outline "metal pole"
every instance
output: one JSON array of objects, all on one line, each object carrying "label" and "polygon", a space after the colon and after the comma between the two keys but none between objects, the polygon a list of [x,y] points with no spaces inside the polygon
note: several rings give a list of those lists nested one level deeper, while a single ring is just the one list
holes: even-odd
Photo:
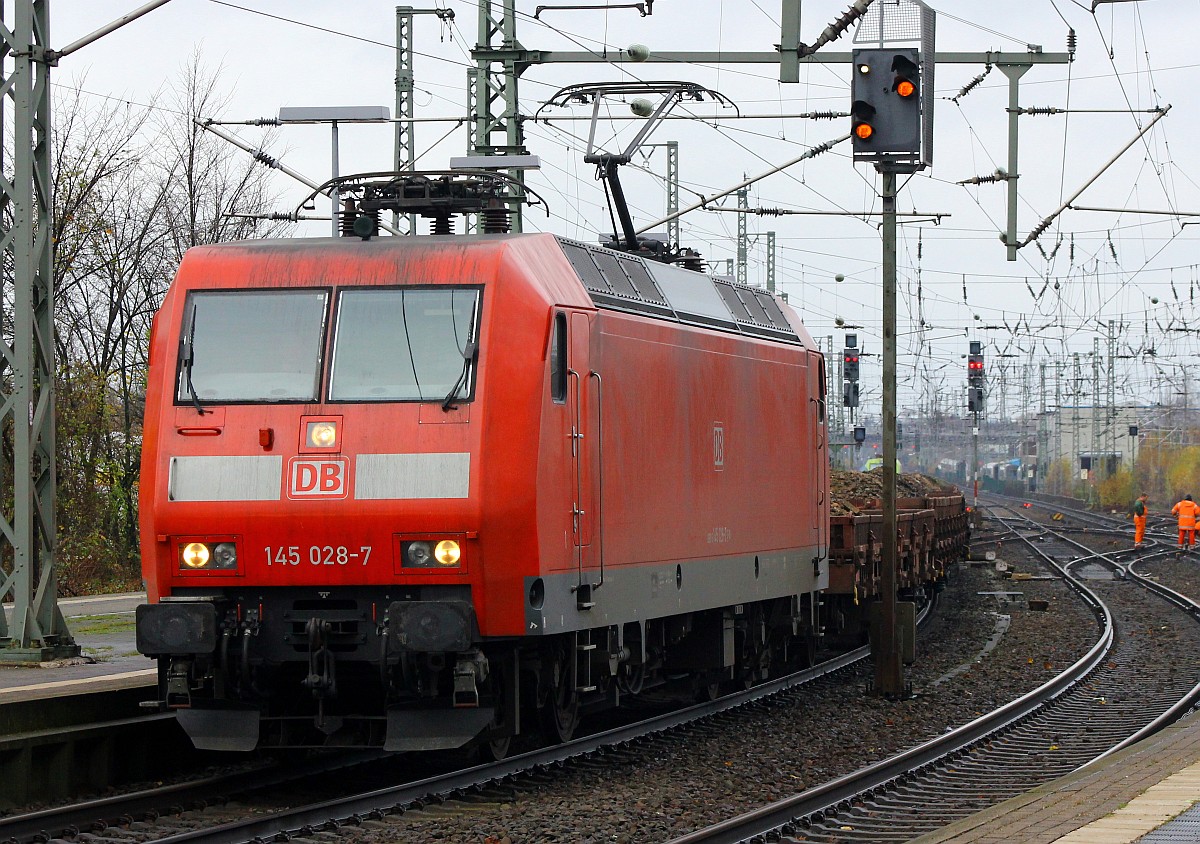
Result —
[{"label": "metal pole", "polygon": [[1017,230],[1018,222],[1018,175],[1019,162],[1018,149],[1019,127],[1019,80],[1029,69],[1029,65],[1001,65],[1000,69],[1009,79],[1009,136],[1007,181],[1008,195],[1008,213],[1005,240],[1008,261],[1016,261],[1019,243]]},{"label": "metal pole", "polygon": [[667,158],[667,202],[666,209],[669,220],[667,224],[667,236],[669,248],[678,249],[680,245],[680,222],[677,216],[671,217],[679,212],[679,142],[669,140],[666,144]]},{"label": "metal pole", "polygon": [[11,182],[0,181],[1,203],[11,209],[11,221],[0,221],[0,239],[10,267],[11,297],[3,296],[0,301],[12,303],[12,347],[0,342],[0,370],[6,377],[2,384],[7,393],[0,405],[0,422],[11,426],[13,450],[12,524],[0,523],[0,532],[12,545],[12,570],[6,579],[0,570],[0,599],[11,592],[14,602],[11,626],[0,609],[0,662],[37,662],[80,655],[57,604],[57,550],[53,318],[54,314],[53,243],[51,236],[52,196],[49,60],[46,55],[49,21],[49,0],[15,0],[11,30],[0,25],[0,45],[5,67],[11,56],[13,70],[0,87],[12,99],[14,156]]},{"label": "metal pole", "polygon": [[[1115,376],[1116,354],[1116,325],[1111,319],[1108,323],[1107,379],[1107,399],[1106,458],[1106,463],[1112,461],[1117,449],[1117,429],[1116,385]],[[1121,463],[1117,462],[1118,468]]]},{"label": "metal pole", "polygon": [[747,284],[747,265],[748,241],[747,218],[749,188],[745,187],[738,191],[737,196],[738,207],[737,256],[736,279],[738,283],[743,285]]},{"label": "metal pole", "polygon": [[[411,35],[413,23],[413,8],[397,6],[396,11],[396,52],[395,107],[394,166],[397,172],[410,171],[414,169],[415,148],[414,144],[415,126],[410,122],[413,116],[414,77],[412,64]],[[405,215],[408,222],[407,234],[416,235],[416,215]],[[398,212],[393,212],[393,226],[399,229],[400,217]]]},{"label": "metal pole", "polygon": [[62,58],[114,31],[171,1],[169,0],[152,0],[152,1],[112,22],[88,35],[73,42],[60,50],[50,51],[55,60]]},{"label": "metal pole", "polygon": [[1046,364],[1043,362],[1039,364],[1040,386],[1040,405],[1038,431],[1038,453],[1036,475],[1037,491],[1048,491],[1046,481],[1049,462],[1049,451],[1048,437]]},{"label": "metal pole", "polygon": [[[410,6],[396,6],[396,47],[395,112],[396,118],[394,152],[394,169],[398,172],[412,172],[415,168],[414,72],[412,44],[415,15],[436,15],[442,22],[454,20],[453,10],[433,9],[416,9]],[[407,222],[406,234],[417,235],[417,215],[407,214],[403,216]],[[400,215],[393,211],[392,219],[393,227],[400,229]]]},{"label": "metal pole", "polygon": [[[515,0],[478,0],[478,43],[471,53],[477,65],[468,71],[468,107],[472,117],[468,140],[468,151],[474,155],[527,155],[518,98],[518,80],[527,65],[522,61],[525,52],[516,35],[516,19]],[[523,227],[522,202],[510,202],[510,218],[512,230],[519,233]],[[525,173],[521,170],[513,170],[508,173],[523,187]],[[505,134],[502,145],[492,144],[492,135],[502,130]],[[498,15],[493,12],[495,6],[501,7]],[[502,111],[498,114],[495,107],[502,105]]]},{"label": "metal pole", "polygon": [[[1073,429],[1070,438],[1070,446],[1075,454],[1075,464],[1072,470],[1078,480],[1079,474],[1082,463],[1079,458],[1079,395],[1082,390],[1082,383],[1084,383],[1084,374],[1079,365],[1079,352],[1072,352],[1075,370],[1074,374],[1075,396],[1074,406],[1070,415],[1070,425]],[[1078,481],[1072,480],[1072,487],[1076,487]]]},{"label": "metal pole", "polygon": [[904,692],[904,680],[897,623],[897,585],[896,443],[897,343],[897,289],[896,266],[897,232],[896,203],[896,172],[886,169],[882,172],[883,244],[883,473],[882,504],[883,514],[880,653],[875,659],[875,685],[878,693],[898,699]]},{"label": "metal pole", "polygon": [[768,291],[774,293],[776,289],[776,233],[768,230],[767,235],[766,286]]},{"label": "metal pole", "polygon": [[1100,337],[1093,337],[1093,360],[1092,403],[1090,415],[1090,437],[1091,465],[1089,481],[1089,500],[1094,504],[1098,499],[1098,491],[1096,485],[1101,478],[1101,468],[1102,463],[1098,458],[1099,453],[1102,446],[1101,433],[1099,429],[1098,414],[1100,407]]},{"label": "metal pole", "polygon": [[[331,190],[332,211],[331,215],[332,227],[332,236],[335,238],[339,237],[340,231],[339,225],[340,221],[340,193],[336,182]],[[332,178],[336,180],[339,176],[339,150],[338,123],[335,119],[331,122],[332,138]]]},{"label": "metal pole", "polygon": [[977,511],[978,507],[978,498],[980,471],[978,448],[980,430],[979,411],[974,411],[972,419],[972,464],[973,468],[972,505],[973,512]]}]

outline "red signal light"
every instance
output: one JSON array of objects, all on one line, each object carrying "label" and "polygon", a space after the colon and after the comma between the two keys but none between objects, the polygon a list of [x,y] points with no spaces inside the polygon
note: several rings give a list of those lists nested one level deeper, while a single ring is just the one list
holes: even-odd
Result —
[{"label": "red signal light", "polygon": [[968,366],[969,370],[974,370],[983,371],[983,363],[980,361],[969,361]]}]

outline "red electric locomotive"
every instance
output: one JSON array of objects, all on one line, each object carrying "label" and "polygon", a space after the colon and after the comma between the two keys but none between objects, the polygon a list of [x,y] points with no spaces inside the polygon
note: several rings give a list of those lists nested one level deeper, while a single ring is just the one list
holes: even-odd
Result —
[{"label": "red electric locomotive", "polygon": [[141,505],[144,574],[151,603],[137,610],[138,649],[159,661],[160,696],[200,748],[355,745],[419,751],[481,742],[497,753],[537,715],[553,738],[569,737],[582,711],[669,686],[710,694],[721,682],[752,683],[814,645],[817,593],[828,584],[824,359],[794,312],[773,294],[674,266],[541,233],[372,237],[369,215],[358,237],[246,242],[190,249],[155,320],[146,404]]}]

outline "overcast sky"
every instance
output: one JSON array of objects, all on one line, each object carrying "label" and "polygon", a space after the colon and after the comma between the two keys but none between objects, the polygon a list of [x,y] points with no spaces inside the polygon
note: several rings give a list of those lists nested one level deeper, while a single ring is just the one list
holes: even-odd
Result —
[{"label": "overcast sky", "polygon": [[[1069,26],[1078,34],[1075,63],[1034,67],[1021,80],[1021,105],[1108,111],[1021,117],[1020,238],[1093,177],[1152,118],[1148,110],[1171,105],[1171,111],[1075,202],[1124,212],[1068,211],[1010,263],[998,238],[1006,217],[1004,185],[958,186],[958,182],[1007,164],[1007,82],[996,68],[968,95],[952,100],[986,65],[943,64],[937,68],[934,167],[904,183],[898,208],[946,216],[902,226],[900,249],[902,406],[913,408],[940,392],[942,407],[962,406],[967,340],[988,345],[994,410],[1037,401],[1039,363],[1054,365],[1084,352],[1083,372],[1090,382],[1092,342],[1116,322],[1118,401],[1170,401],[1195,358],[1200,266],[1196,227],[1181,225],[1200,212],[1200,157],[1196,58],[1185,46],[1200,29],[1200,0],[1111,2],[1084,0],[936,1],[938,52],[1066,51]],[[175,0],[60,62],[53,81],[81,84],[88,95],[148,104],[168,88],[197,49],[230,93],[225,121],[275,116],[281,106],[394,105],[395,5],[304,0]],[[686,112],[703,120],[667,122],[650,142],[680,141],[681,204],[722,190],[849,132],[849,120],[804,121],[786,115],[849,108],[849,67],[840,64],[803,67],[800,84],[780,84],[775,65],[560,64],[530,67],[519,83],[523,114],[532,114],[562,86],[590,81],[681,79],[719,90],[755,120],[723,121],[732,110],[689,105]],[[776,231],[777,280],[817,338],[843,339],[836,319],[855,327],[868,352],[880,352],[881,248],[876,226],[880,180],[871,167],[852,164],[848,143],[753,185],[749,206],[864,215],[751,217],[750,282],[764,283],[766,232]],[[655,0],[650,17],[633,10],[548,10],[533,18],[538,2],[518,0],[517,37],[527,49],[617,52],[635,42],[663,51],[771,51],[779,41],[779,0]],[[602,193],[583,157],[586,122],[527,123],[527,146],[544,164],[528,183],[548,201],[552,215],[527,210],[525,226],[593,242],[610,227]],[[451,26],[430,15],[416,18],[416,113],[421,118],[460,118],[465,112],[466,71],[477,36],[477,6],[462,0],[430,0],[456,14]],[[53,0],[50,45],[60,47],[141,5],[137,0]],[[329,128],[288,127],[278,131],[276,148],[289,166],[320,182],[331,174]],[[390,169],[393,136],[389,127],[349,126],[342,129],[341,173]],[[682,219],[683,242],[715,261],[736,256],[736,214],[696,211]],[[663,150],[622,172],[638,227],[665,214]],[[466,132],[450,121],[417,126],[418,167],[440,169],[466,149]],[[801,39],[810,42],[849,6],[848,0],[805,0]],[[597,135],[615,149],[637,129],[629,120],[603,123]],[[863,387],[878,402],[879,363],[864,357]],[[279,176],[287,207],[294,207],[308,190]],[[323,237],[329,225],[312,223],[299,233]],[[236,133],[257,144],[259,131],[242,126]],[[826,49],[849,51],[849,34]],[[552,112],[583,117],[587,108]]]}]

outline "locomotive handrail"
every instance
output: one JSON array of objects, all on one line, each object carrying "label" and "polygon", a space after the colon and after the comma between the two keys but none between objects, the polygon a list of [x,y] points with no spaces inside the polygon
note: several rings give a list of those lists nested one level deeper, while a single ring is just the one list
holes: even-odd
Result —
[{"label": "locomotive handrail", "polygon": [[603,519],[604,507],[603,478],[605,462],[603,456],[603,397],[602,376],[594,370],[590,370],[589,378],[595,377],[597,384],[597,433],[596,431],[598,470],[598,495],[596,504],[597,514],[597,533],[598,537],[600,577],[599,582],[593,585],[593,589],[598,589],[603,585],[605,573],[604,548],[604,532]]},{"label": "locomotive handrail", "polygon": [[584,512],[581,507],[582,489],[582,456],[578,441],[583,438],[582,425],[582,380],[580,375],[575,369],[567,368],[567,376],[575,378],[574,414],[571,427],[571,451],[576,471],[576,485],[572,513],[574,533],[573,542],[577,565],[577,592],[583,585],[583,520]]},{"label": "locomotive handrail", "polygon": [[[827,430],[823,425],[825,417],[825,403],[823,399],[809,399],[815,406],[817,417],[816,421],[818,437],[817,452],[823,456],[827,447]],[[826,497],[825,493],[829,486],[827,482],[818,486],[818,505],[823,505]],[[818,460],[818,464],[827,478],[829,471],[828,460]]]}]

